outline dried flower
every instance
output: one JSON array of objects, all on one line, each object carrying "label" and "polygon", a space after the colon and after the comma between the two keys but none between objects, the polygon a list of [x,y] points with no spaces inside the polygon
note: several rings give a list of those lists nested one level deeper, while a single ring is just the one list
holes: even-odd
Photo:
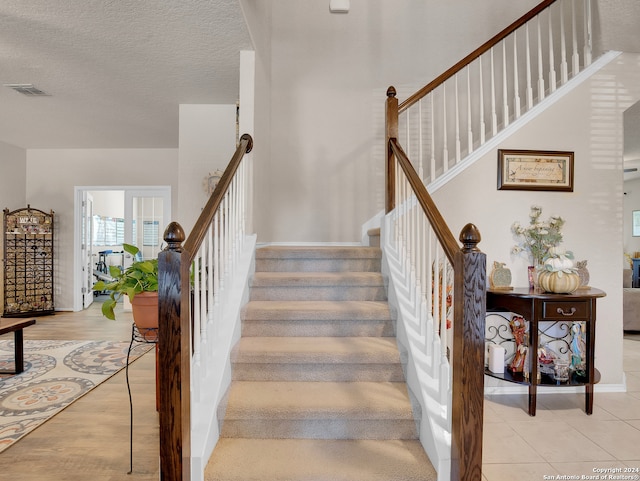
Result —
[{"label": "dried flower", "polygon": [[533,264],[539,266],[543,264],[544,259],[548,254],[550,248],[558,245],[562,240],[561,228],[563,227],[565,221],[560,216],[554,215],[550,217],[547,221],[541,221],[542,208],[534,205],[531,208],[529,216],[530,220],[529,226],[525,227],[516,221],[511,225],[511,230],[515,237],[519,239],[519,243],[513,247],[512,253],[517,255],[523,252],[526,252]]}]

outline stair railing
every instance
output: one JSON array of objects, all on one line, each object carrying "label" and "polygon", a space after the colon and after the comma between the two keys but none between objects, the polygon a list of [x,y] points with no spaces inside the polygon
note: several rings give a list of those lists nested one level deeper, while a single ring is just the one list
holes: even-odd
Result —
[{"label": "stair railing", "polygon": [[[420,357],[427,357],[416,369],[422,369],[430,389],[420,388],[442,408],[433,415],[432,425],[444,424],[444,430],[450,433],[450,480],[481,480],[484,382],[484,352],[486,297],[486,257],[477,247],[481,236],[474,224],[467,224],[460,233],[461,249],[444,220],[411,162],[397,140],[397,115],[398,103],[392,86],[387,93],[387,191],[389,202],[387,209],[389,230],[383,241],[399,260],[402,278],[407,280],[409,304],[417,307],[415,318],[417,325],[403,327],[415,332]],[[423,408],[423,417],[432,414]],[[443,463],[434,463],[441,471]]]},{"label": "stair railing", "polygon": [[591,0],[545,0],[425,86],[399,103],[399,137],[421,178],[427,186],[445,175],[473,152],[537,105],[593,62]]},{"label": "stair railing", "polygon": [[253,142],[250,135],[244,134],[240,139],[238,147],[186,240],[182,227],[174,221],[165,230],[164,239],[168,246],[159,254],[159,377],[160,471],[162,481],[187,481],[191,479],[191,418],[192,396],[197,398],[199,381],[206,376],[207,361],[216,354],[208,347],[207,338],[213,324],[220,323],[224,306],[225,283],[232,279],[246,236],[246,222],[248,218],[251,165],[245,154],[251,151]]}]

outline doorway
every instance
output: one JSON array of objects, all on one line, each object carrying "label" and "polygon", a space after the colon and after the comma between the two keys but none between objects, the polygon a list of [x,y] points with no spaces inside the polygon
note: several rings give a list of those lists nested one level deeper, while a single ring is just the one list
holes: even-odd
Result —
[{"label": "doorway", "polygon": [[80,311],[90,306],[94,295],[92,287],[100,275],[108,275],[109,266],[113,265],[125,268],[134,260],[122,250],[122,243],[136,245],[145,259],[156,258],[163,246],[162,233],[171,220],[171,186],[138,187],[126,186],[84,186],[76,188],[74,251],[74,311]]}]

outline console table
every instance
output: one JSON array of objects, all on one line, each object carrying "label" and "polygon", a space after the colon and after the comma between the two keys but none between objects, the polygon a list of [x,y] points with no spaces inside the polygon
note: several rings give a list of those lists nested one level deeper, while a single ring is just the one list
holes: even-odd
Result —
[{"label": "console table", "polygon": [[[514,373],[505,368],[505,373],[497,374],[486,369],[485,373],[492,377],[511,382],[528,385],[529,396],[528,409],[529,415],[535,416],[536,410],[537,385],[560,386],[585,386],[585,410],[588,415],[593,413],[593,386],[600,380],[600,375],[594,366],[595,329],[596,313],[596,299],[607,295],[602,291],[594,288],[580,289],[571,294],[553,294],[527,288],[516,288],[512,290],[487,290],[487,312],[512,312],[520,315],[529,321],[529,351],[532,356],[529,379],[525,378],[522,373]],[[585,326],[586,340],[586,376],[581,377],[574,373],[568,382],[560,384],[546,376],[539,376],[538,355],[540,323],[558,323],[560,322],[582,322]]]}]

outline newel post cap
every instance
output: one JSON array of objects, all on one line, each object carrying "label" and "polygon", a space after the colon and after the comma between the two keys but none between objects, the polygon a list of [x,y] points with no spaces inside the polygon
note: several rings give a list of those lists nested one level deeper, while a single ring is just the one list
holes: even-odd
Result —
[{"label": "newel post cap", "polygon": [[481,240],[481,236],[479,231],[475,225],[471,223],[469,223],[463,227],[460,234],[459,239],[463,244],[462,250],[465,252],[478,252],[481,250],[476,246]]},{"label": "newel post cap", "polygon": [[164,241],[168,244],[165,250],[182,251],[182,243],[186,238],[185,233],[181,225],[177,222],[173,221],[167,227],[164,232],[163,237]]}]

